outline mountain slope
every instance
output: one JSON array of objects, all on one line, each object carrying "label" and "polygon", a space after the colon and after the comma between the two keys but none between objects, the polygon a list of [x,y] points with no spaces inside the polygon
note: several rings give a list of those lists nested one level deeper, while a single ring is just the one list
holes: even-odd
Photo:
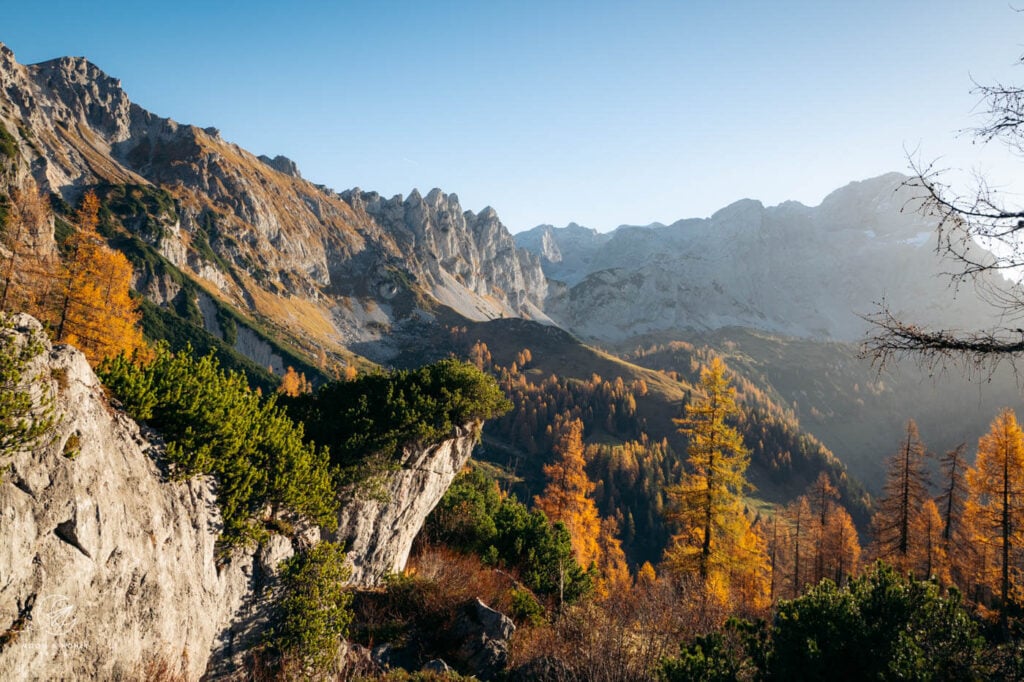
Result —
[{"label": "mountain slope", "polygon": [[[539,308],[546,291],[538,260],[518,250],[491,208],[476,214],[461,209],[457,197],[435,190],[424,198],[417,192],[388,200],[356,190],[342,195],[304,180],[287,158],[258,157],[222,139],[216,129],[182,125],[151,113],[130,102],[119,83],[82,58],[63,58],[31,66],[19,65],[10,50],[0,44],[0,123],[6,133],[4,188],[36,186],[72,203],[88,188],[165,194],[168,200],[153,217],[150,231],[140,232],[134,214],[113,214],[130,235],[137,237],[209,295],[249,311],[311,354],[317,349],[339,354],[352,343],[363,343],[381,361],[395,352],[388,333],[440,301],[472,320],[516,314],[546,320]],[[157,272],[158,282],[140,281],[140,288],[151,295],[177,289]],[[166,306],[169,298],[156,295],[155,302]]]},{"label": "mountain slope", "polygon": [[[867,360],[857,358],[857,348],[851,344],[793,338],[745,328],[729,328],[689,335],[686,345],[715,349],[732,369],[763,391],[776,403],[792,411],[804,431],[812,433],[845,464],[851,474],[874,494],[881,494],[885,459],[895,453],[908,419],[915,419],[927,449],[937,455],[965,443],[970,453],[996,413],[1005,406],[1021,407],[1021,390],[1011,373],[1002,372],[981,385],[954,371],[934,376],[909,364],[881,373]],[[656,369],[674,368],[688,361],[691,351],[679,352],[680,345],[665,338],[657,340],[650,339],[622,355],[633,363]]]}]

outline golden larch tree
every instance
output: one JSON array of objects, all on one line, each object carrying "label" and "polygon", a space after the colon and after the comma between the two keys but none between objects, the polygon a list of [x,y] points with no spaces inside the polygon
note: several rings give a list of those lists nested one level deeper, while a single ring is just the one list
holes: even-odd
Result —
[{"label": "golden larch tree", "polygon": [[1000,620],[1005,629],[1009,607],[1020,603],[1024,584],[1021,561],[1024,544],[1024,435],[1013,411],[1007,408],[992,422],[989,432],[979,440],[975,467],[968,471],[967,478],[970,496],[967,512],[970,525],[975,530],[975,542],[991,552],[984,552],[986,557],[991,557],[991,570],[980,570],[980,582],[999,596]]},{"label": "golden larch tree", "polygon": [[739,576],[750,576],[760,572],[766,577],[763,584],[765,595],[769,592],[766,548],[753,531],[743,508],[743,493],[752,488],[744,476],[750,456],[740,433],[728,422],[738,415],[734,389],[725,375],[725,364],[717,357],[701,370],[702,397],[685,406],[685,418],[674,421],[688,438],[688,456],[689,470],[680,483],[667,489],[671,504],[669,518],[679,529],[666,553],[666,563],[679,576],[696,576],[712,592],[731,592]]},{"label": "golden larch tree", "polygon": [[76,215],[79,230],[67,238],[64,257],[56,270],[55,283],[49,290],[50,305],[42,312],[53,329],[55,341],[73,344],[80,348],[92,363],[123,352],[129,353],[146,348],[138,323],[141,317],[137,303],[129,296],[133,271],[124,255],[108,247],[97,231],[100,201],[91,190],[84,197]]},{"label": "golden larch tree", "polygon": [[792,547],[792,541],[790,527],[784,516],[784,510],[776,505],[770,520],[766,525],[765,534],[767,542],[770,575],[769,592],[770,601],[773,603],[782,596],[787,579],[788,572],[786,567],[790,564],[790,554]]},{"label": "golden larch tree", "polygon": [[278,392],[293,397],[312,392],[312,385],[307,379],[304,373],[297,372],[292,366],[288,366],[286,372],[283,376],[280,384],[278,388]]},{"label": "golden larch tree", "polygon": [[583,425],[579,418],[561,424],[557,441],[553,449],[557,460],[544,466],[543,470],[548,482],[542,495],[534,497],[534,505],[544,512],[551,522],[562,522],[570,533],[573,549],[577,560],[581,566],[588,567],[600,559],[600,547],[601,523],[592,495],[596,485],[587,477],[582,437]]},{"label": "golden larch tree", "polygon": [[817,584],[823,578],[828,577],[826,551],[827,526],[832,511],[839,496],[838,490],[834,487],[828,474],[823,470],[809,488],[806,494],[815,520],[812,531],[814,555],[813,573],[810,577],[812,583]]},{"label": "golden larch tree", "polygon": [[612,595],[627,593],[631,588],[632,580],[624,552],[621,546],[618,524],[611,518],[601,519],[601,529],[599,539],[598,577],[596,583],[596,589],[600,597],[608,597]]},{"label": "golden larch tree", "polygon": [[808,558],[811,554],[811,547],[813,515],[806,495],[802,495],[786,507],[786,517],[790,526],[791,554],[793,570],[790,575],[791,594],[793,598],[799,597],[803,590],[804,585],[809,582]]},{"label": "golden larch tree", "polygon": [[943,525],[942,541],[949,565],[951,581],[965,591],[970,587],[969,574],[974,563],[975,553],[970,531],[966,526],[964,516],[969,493],[966,477],[966,473],[969,467],[965,456],[966,444],[961,444],[947,452],[940,458],[941,470],[941,492],[936,501]]},{"label": "golden larch tree", "polygon": [[49,207],[44,197],[36,191],[33,184],[29,188],[12,190],[8,218],[2,234],[3,245],[7,252],[3,254],[0,277],[0,312],[25,311],[35,313],[35,303],[38,291],[41,287],[41,278],[47,269],[44,263],[46,252],[52,250],[52,238],[43,238],[48,232],[50,216]]},{"label": "golden larch tree", "polygon": [[941,584],[949,584],[951,579],[948,558],[943,537],[943,524],[942,517],[934,500],[928,499],[924,504],[920,512],[916,517],[913,532],[917,539],[915,545],[915,559],[913,569],[914,573],[926,579],[936,579]]},{"label": "golden larch tree", "polygon": [[824,529],[821,553],[824,559],[823,564],[824,572],[822,577],[829,578],[838,585],[842,585],[859,570],[862,551],[855,525],[848,511],[842,505],[835,505],[829,510]]}]

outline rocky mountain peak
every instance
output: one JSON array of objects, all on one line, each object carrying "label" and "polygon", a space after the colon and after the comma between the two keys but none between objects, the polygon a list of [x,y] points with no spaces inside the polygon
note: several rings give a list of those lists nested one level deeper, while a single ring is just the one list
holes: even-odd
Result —
[{"label": "rocky mountain peak", "polygon": [[[28,67],[18,65],[9,49],[0,56],[0,125],[17,134],[18,153],[3,184],[22,187],[31,179],[43,191],[57,192],[74,204],[84,188],[99,186],[160,200],[159,230],[146,238],[172,265],[217,292],[226,301],[278,321],[280,328],[300,327],[304,343],[333,347],[360,344],[360,354],[387,343],[384,336],[431,314],[421,306],[423,294],[474,320],[520,315],[547,321],[540,307],[546,295],[545,279],[537,258],[519,250],[492,208],[477,215],[462,209],[458,196],[434,188],[424,197],[419,190],[385,199],[375,192],[352,191],[337,193],[304,180],[294,162],[283,155],[259,157],[220,138],[218,130],[176,123],[131,103],[118,81],[84,58],[59,58]],[[147,292],[161,290],[149,273],[139,276]],[[293,298],[308,309],[296,321]],[[386,361],[388,354],[373,351],[375,360]]]},{"label": "rocky mountain peak", "polygon": [[[301,178],[301,174],[298,169],[297,165],[294,161],[283,155],[277,155],[272,158],[265,155],[259,155],[258,159],[275,170],[291,177],[297,178]],[[207,128],[203,131],[215,138],[219,138],[219,131],[215,128]]]},{"label": "rocky mountain peak", "polygon": [[102,133],[113,143],[129,138],[131,119],[131,102],[121,86],[120,80],[110,77],[95,65],[83,57],[63,57],[29,66],[33,80],[63,105],[65,124],[81,121]]},{"label": "rocky mountain peak", "polygon": [[14,53],[6,44],[0,42],[0,69],[7,70],[11,69],[15,65],[17,64]]},{"label": "rocky mountain peak", "polygon": [[763,213],[765,207],[761,201],[747,198],[736,201],[717,211],[712,215],[711,220],[717,223],[744,223],[754,220]]}]

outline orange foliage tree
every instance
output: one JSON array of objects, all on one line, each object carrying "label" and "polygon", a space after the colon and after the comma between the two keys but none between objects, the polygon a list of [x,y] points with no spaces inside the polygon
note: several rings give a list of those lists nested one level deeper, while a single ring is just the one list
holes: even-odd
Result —
[{"label": "orange foliage tree", "polygon": [[740,433],[727,422],[738,414],[734,390],[725,374],[725,365],[716,357],[701,372],[702,398],[685,406],[685,418],[675,421],[689,438],[688,461],[691,470],[679,484],[667,490],[672,506],[669,516],[680,528],[666,554],[666,563],[678,577],[696,577],[703,585],[706,595],[723,605],[740,598],[747,604],[767,602],[769,591],[768,559],[764,542],[753,529],[744,511],[742,496],[751,486],[744,477],[750,456]]},{"label": "orange foliage tree", "polygon": [[792,569],[789,578],[791,589],[791,594],[794,599],[800,595],[805,584],[809,582],[809,570],[806,566],[809,564],[811,531],[813,520],[811,509],[806,495],[802,495],[787,506],[786,516],[791,528],[790,540],[791,544]]},{"label": "orange foliage tree", "polygon": [[548,483],[542,495],[534,498],[535,506],[543,511],[552,522],[562,522],[569,531],[575,556],[580,566],[587,567],[599,560],[601,525],[596,506],[591,496],[595,487],[586,474],[582,437],[583,423],[576,418],[563,425],[558,441],[555,446],[556,461],[543,467]]},{"label": "orange foliage tree", "polygon": [[100,202],[91,190],[84,197],[76,215],[79,230],[68,237],[65,247],[65,256],[57,269],[54,283],[49,292],[49,305],[44,307],[43,314],[54,330],[55,341],[70,343],[80,348],[93,363],[122,352],[129,353],[146,348],[138,325],[141,315],[136,302],[129,296],[133,270],[124,255],[108,247],[98,233]]},{"label": "orange foliage tree", "polygon": [[837,490],[832,484],[830,478],[826,472],[822,471],[810,487],[807,494],[815,519],[812,533],[814,544],[815,559],[811,581],[816,584],[827,575],[826,567],[828,551],[826,547],[827,529],[829,520],[835,507],[835,501],[840,496]]},{"label": "orange foliage tree", "polygon": [[967,505],[968,522],[975,532],[974,542],[981,547],[983,557],[991,557],[991,563],[979,570],[979,583],[999,596],[1000,621],[1006,626],[1008,611],[1012,605],[1020,603],[1024,586],[1021,561],[1024,548],[1024,435],[1013,411],[1007,408],[992,422],[989,432],[979,440],[975,468],[968,472],[967,479],[971,495]]},{"label": "orange foliage tree", "polygon": [[926,502],[930,499],[927,488],[927,471],[925,465],[925,448],[919,437],[917,426],[913,420],[908,420],[906,428],[906,434],[897,453],[889,459],[883,493],[878,502],[878,510],[872,519],[873,540],[872,553],[874,557],[885,560],[901,572],[912,571],[920,577],[925,577],[925,563],[923,540],[915,531],[919,530],[923,522],[921,516]]},{"label": "orange foliage tree", "polygon": [[968,466],[964,452],[966,444],[962,444],[941,456],[942,479],[941,492],[936,501],[939,512],[942,518],[942,546],[949,562],[950,578],[953,583],[964,589],[968,589],[970,568],[974,563],[975,553],[970,531],[965,524],[964,513],[969,493],[966,477]]},{"label": "orange foliage tree", "polygon": [[3,256],[0,275],[0,310],[6,312],[19,310],[33,312],[34,293],[46,268],[42,260],[44,249],[40,243],[43,239],[43,228],[49,222],[49,210],[44,197],[33,189],[12,190],[8,220],[3,232],[3,244],[7,251]]},{"label": "orange foliage tree", "polygon": [[307,379],[304,373],[299,373],[290,365],[282,378],[281,383],[278,388],[278,392],[293,397],[312,392],[312,385]]},{"label": "orange foliage tree", "polygon": [[856,528],[850,515],[844,507],[837,505],[829,510],[824,529],[821,551],[823,559],[823,577],[833,580],[837,585],[841,585],[859,571],[862,551]]}]

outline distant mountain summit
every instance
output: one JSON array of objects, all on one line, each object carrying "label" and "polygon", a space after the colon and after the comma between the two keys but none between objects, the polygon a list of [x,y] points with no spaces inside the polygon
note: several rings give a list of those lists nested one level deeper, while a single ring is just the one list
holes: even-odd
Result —
[{"label": "distant mountain summit", "polygon": [[880,301],[922,323],[959,327],[984,326],[989,317],[972,297],[955,298],[949,289],[941,260],[936,255],[934,225],[917,212],[914,192],[903,185],[906,177],[893,173],[845,186],[828,195],[817,208],[790,201],[771,208],[751,199],[738,200],[706,219],[681,220],[667,226],[623,226],[605,235],[574,224],[563,228],[541,226],[515,236],[519,246],[537,254],[550,281],[545,310],[555,321],[583,336],[604,341],[620,341],[639,335],[678,331],[697,332],[729,327],[746,327],[811,339],[856,340],[868,327],[860,315],[871,313]]}]

